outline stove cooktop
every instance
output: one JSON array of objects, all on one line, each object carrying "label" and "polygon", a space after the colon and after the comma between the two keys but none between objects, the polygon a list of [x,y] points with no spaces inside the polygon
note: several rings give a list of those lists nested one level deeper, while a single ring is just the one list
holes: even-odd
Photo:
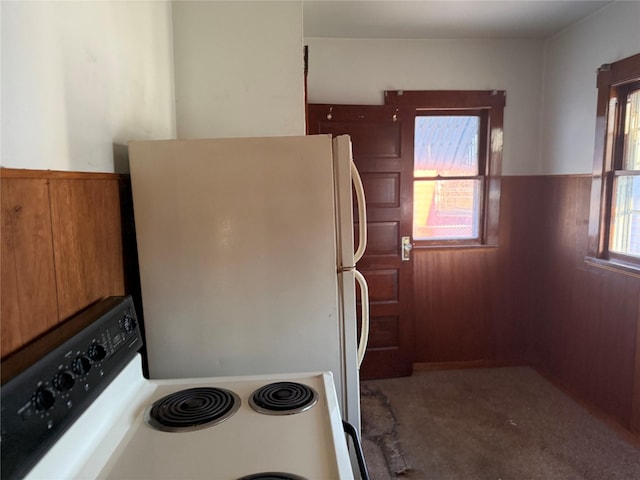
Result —
[{"label": "stove cooktop", "polygon": [[[308,479],[327,478],[336,479],[353,477],[331,373],[305,373],[294,374],[159,380],[145,380],[145,392],[135,395],[129,416],[131,420],[124,434],[101,465],[94,461],[88,462],[80,469],[79,476],[91,478],[147,478],[151,479],[208,478],[236,480],[253,474],[280,472]],[[178,398],[178,408],[189,412],[209,403],[197,395],[192,399],[190,393],[212,388],[232,392],[241,400],[237,410],[225,419],[204,428],[193,428],[160,430],[148,423],[148,412],[168,399]],[[293,384],[314,393],[315,403],[297,411],[290,409],[288,414],[266,414],[254,409],[250,400],[256,392],[274,385],[286,397],[291,395],[280,386]]]}]

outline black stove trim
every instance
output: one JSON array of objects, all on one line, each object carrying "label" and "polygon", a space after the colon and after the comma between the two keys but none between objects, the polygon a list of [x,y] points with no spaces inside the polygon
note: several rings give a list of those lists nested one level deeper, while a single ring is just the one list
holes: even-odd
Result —
[{"label": "black stove trim", "polygon": [[[6,382],[0,390],[1,400],[1,426],[0,455],[3,479],[23,478],[87,408],[135,356],[142,346],[140,327],[131,296],[118,296],[102,300],[7,358],[2,364],[3,376],[8,370]],[[53,379],[60,373],[69,373],[74,381],[57,388]],[[104,351],[99,350],[92,361],[89,351],[94,345],[99,345]],[[72,373],[72,364],[77,358],[82,358],[77,366],[79,373]]]}]

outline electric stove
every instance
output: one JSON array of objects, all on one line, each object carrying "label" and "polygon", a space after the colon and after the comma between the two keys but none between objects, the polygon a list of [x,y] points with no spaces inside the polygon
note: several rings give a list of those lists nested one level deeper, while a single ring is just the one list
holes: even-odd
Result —
[{"label": "electric stove", "polygon": [[3,478],[99,478],[174,479],[178,478],[230,480],[249,479],[314,480],[354,478],[342,420],[331,372],[153,380],[143,378],[140,352],[142,343],[139,323],[130,297],[109,297],[2,362],[2,432],[1,445]]}]

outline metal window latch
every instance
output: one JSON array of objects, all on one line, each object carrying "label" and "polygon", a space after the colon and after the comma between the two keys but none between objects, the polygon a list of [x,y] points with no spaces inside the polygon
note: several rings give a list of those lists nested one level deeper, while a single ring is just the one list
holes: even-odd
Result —
[{"label": "metal window latch", "polygon": [[410,253],[413,247],[411,241],[411,237],[409,236],[403,236],[401,239],[402,244],[401,251],[401,260],[404,261],[409,261],[410,259]]}]

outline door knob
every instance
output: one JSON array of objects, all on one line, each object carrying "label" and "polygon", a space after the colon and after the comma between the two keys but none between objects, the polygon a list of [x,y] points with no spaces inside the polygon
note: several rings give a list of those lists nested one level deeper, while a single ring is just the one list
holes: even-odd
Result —
[{"label": "door knob", "polygon": [[403,236],[401,239],[402,243],[401,252],[401,260],[404,261],[409,261],[410,259],[410,253],[412,249],[411,237],[409,236]]}]

